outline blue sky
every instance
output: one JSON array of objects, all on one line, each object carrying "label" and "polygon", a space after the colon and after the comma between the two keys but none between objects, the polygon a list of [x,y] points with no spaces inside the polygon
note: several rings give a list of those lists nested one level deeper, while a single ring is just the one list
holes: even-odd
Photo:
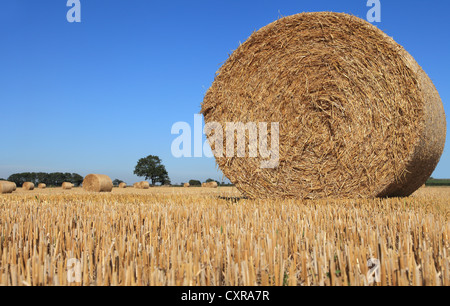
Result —
[{"label": "blue sky", "polygon": [[[12,173],[28,171],[94,173],[101,173],[132,183],[140,179],[132,175],[137,159],[151,154],[161,156],[173,183],[180,183],[193,178],[203,180],[208,178],[223,179],[212,158],[175,159],[171,153],[171,143],[177,137],[171,134],[171,126],[178,121],[193,122],[207,88],[211,85],[215,73],[231,52],[255,31],[279,17],[307,11],[333,11],[350,13],[365,19],[368,9],[366,0],[337,1],[331,0],[264,1],[236,0],[173,1],[123,0],[81,0],[81,23],[68,23],[66,19],[66,0],[49,1],[1,0],[0,5],[0,116],[2,129],[0,157],[0,177],[6,178]],[[448,13],[450,9],[450,1],[381,0],[382,22],[375,24],[391,36],[411,53],[432,79],[441,95],[447,114],[450,114],[450,70],[449,59],[450,49]],[[450,177],[450,146],[447,140],[446,149],[434,176],[441,178]]]}]

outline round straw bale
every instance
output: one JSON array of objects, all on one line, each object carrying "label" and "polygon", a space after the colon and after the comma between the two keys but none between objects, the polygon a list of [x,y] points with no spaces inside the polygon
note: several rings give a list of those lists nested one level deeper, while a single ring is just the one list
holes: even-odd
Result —
[{"label": "round straw bale", "polygon": [[127,186],[127,184],[123,182],[119,184],[119,188],[126,188]]},{"label": "round straw bale", "polygon": [[[274,149],[279,152],[279,160],[272,168],[264,169],[261,162],[269,160],[266,154],[261,154],[261,139],[256,157],[237,158],[226,154],[226,136],[223,142],[224,156],[216,156],[217,165],[236,187],[250,198],[294,198],[313,199],[317,198],[380,197],[409,196],[424,184],[436,167],[442,154],[446,137],[446,120],[442,102],[434,84],[407,51],[375,26],[359,18],[341,13],[320,12],[298,14],[280,19],[252,34],[250,38],[234,52],[220,69],[213,84],[205,96],[201,111],[207,123],[220,123],[225,132],[227,123],[256,123],[261,136],[261,123],[267,123],[267,150],[275,138]],[[279,145],[277,148],[276,133],[273,138],[271,123],[279,123]],[[211,131],[208,135],[213,151],[221,149],[215,144],[216,135]],[[246,134],[246,146],[250,142]]]},{"label": "round straw bale", "polygon": [[68,182],[64,182],[62,185],[62,189],[67,190],[71,190],[74,186],[72,183]]},{"label": "round straw bale", "polygon": [[143,181],[139,183],[139,187],[137,188],[144,189],[148,189],[150,188],[150,184],[146,181]]},{"label": "round straw bale", "polygon": [[94,192],[111,192],[113,188],[113,184],[111,179],[108,176],[100,174],[90,174],[85,177],[85,178],[83,182],[83,189],[87,191]]},{"label": "round straw bale", "polygon": [[203,183],[202,186],[204,188],[218,188],[218,186],[217,182],[209,182],[207,183]]},{"label": "round straw bale", "polygon": [[47,186],[45,185],[47,184],[41,183],[39,184],[38,185],[38,189],[46,189]]},{"label": "round straw bale", "polygon": [[190,187],[190,184],[189,183],[185,183],[183,186],[183,187],[188,188]]},{"label": "round straw bale", "polygon": [[0,194],[5,194],[12,193],[16,188],[16,184],[12,182],[6,181],[0,181]]},{"label": "round straw bale", "polygon": [[29,182],[25,182],[22,186],[23,190],[31,191],[35,189],[35,185],[33,183]]}]

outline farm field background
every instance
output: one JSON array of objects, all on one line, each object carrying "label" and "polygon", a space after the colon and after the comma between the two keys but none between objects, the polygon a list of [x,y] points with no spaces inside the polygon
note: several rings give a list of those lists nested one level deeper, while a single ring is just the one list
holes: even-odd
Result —
[{"label": "farm field background", "polygon": [[[111,194],[88,193],[81,189],[63,190],[59,188],[29,191],[17,190],[14,194],[0,195],[0,285],[36,286],[41,285],[215,285],[252,285],[299,286],[324,285],[329,286],[368,285],[368,259],[380,259],[381,279],[379,285],[450,285],[450,222],[450,187],[429,187],[421,189],[409,198],[360,200],[324,200],[316,201],[280,200],[247,200],[233,187],[221,187],[217,189],[195,188],[152,188],[148,190],[124,189],[115,188]],[[81,264],[81,279],[74,283],[68,283],[69,264],[75,259]]]}]

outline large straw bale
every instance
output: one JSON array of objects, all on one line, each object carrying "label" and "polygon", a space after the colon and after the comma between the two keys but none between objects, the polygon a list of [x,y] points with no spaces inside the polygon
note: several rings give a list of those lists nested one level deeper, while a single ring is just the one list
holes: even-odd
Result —
[{"label": "large straw bale", "polygon": [[[271,143],[271,122],[279,122],[279,165],[272,169],[262,169],[261,164],[264,160],[259,152],[257,158],[216,157],[217,165],[236,187],[250,198],[296,198],[311,199],[329,197],[381,197],[408,196],[422,186],[434,171],[442,154],[446,136],[446,121],[442,101],[432,81],[407,51],[375,26],[357,17],[339,13],[320,12],[298,14],[280,19],[252,34],[250,38],[235,51],[220,69],[212,86],[206,94],[201,111],[207,123],[219,122],[225,128],[227,122],[258,123],[267,122],[269,127],[268,147]],[[213,142],[212,132],[207,137]],[[226,139],[222,145],[226,149]]]},{"label": "large straw bale", "polygon": [[119,188],[126,188],[127,186],[127,184],[123,182],[119,184]]},{"label": "large straw bale", "polygon": [[16,188],[16,184],[12,182],[6,181],[0,181],[0,194],[5,194],[12,193]]},{"label": "large straw bale", "polygon": [[111,192],[113,188],[113,184],[111,179],[106,175],[98,174],[91,174],[87,176],[86,176],[83,182],[83,189],[87,191],[94,192]]},{"label": "large straw bale", "polygon": [[46,189],[47,186],[45,185],[47,184],[41,183],[38,184],[38,189]]}]

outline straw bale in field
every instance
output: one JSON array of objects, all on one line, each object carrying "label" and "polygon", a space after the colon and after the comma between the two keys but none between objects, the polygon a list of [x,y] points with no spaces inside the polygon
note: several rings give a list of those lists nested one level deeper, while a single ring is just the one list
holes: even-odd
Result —
[{"label": "straw bale in field", "polygon": [[12,182],[6,181],[0,181],[0,194],[5,194],[12,193],[16,188],[16,184]]},{"label": "straw bale in field", "polygon": [[62,185],[62,189],[67,190],[69,190],[73,188],[74,186],[72,183],[68,182],[64,182]]},{"label": "straw bale in field", "polygon": [[[304,199],[352,197],[384,197],[409,196],[423,185],[433,172],[442,154],[446,137],[446,121],[442,101],[432,81],[406,50],[378,28],[359,18],[341,13],[320,12],[299,14],[279,19],[256,32],[232,54],[218,72],[214,82],[204,98],[201,111],[207,123],[220,123],[225,130],[227,123],[268,123],[267,148],[271,147],[272,134],[271,123],[279,123],[279,163],[273,168],[263,169],[261,162],[268,159],[261,154],[261,144],[256,157],[217,156],[216,161],[223,173],[245,195],[251,198],[300,198]],[[212,132],[207,135],[214,151],[217,147]],[[223,147],[225,152],[226,140],[224,136]]]},{"label": "straw bale in field", "polygon": [[33,183],[29,182],[25,182],[22,186],[23,190],[31,191],[34,190],[35,186]]},{"label": "straw bale in field", "polygon": [[111,192],[113,188],[113,184],[111,179],[106,175],[98,174],[91,174],[87,176],[86,176],[83,182],[83,189],[87,191],[94,192]]},{"label": "straw bale in field", "polygon": [[207,183],[203,183],[202,186],[204,188],[218,188],[218,186],[217,182],[209,182]]}]

